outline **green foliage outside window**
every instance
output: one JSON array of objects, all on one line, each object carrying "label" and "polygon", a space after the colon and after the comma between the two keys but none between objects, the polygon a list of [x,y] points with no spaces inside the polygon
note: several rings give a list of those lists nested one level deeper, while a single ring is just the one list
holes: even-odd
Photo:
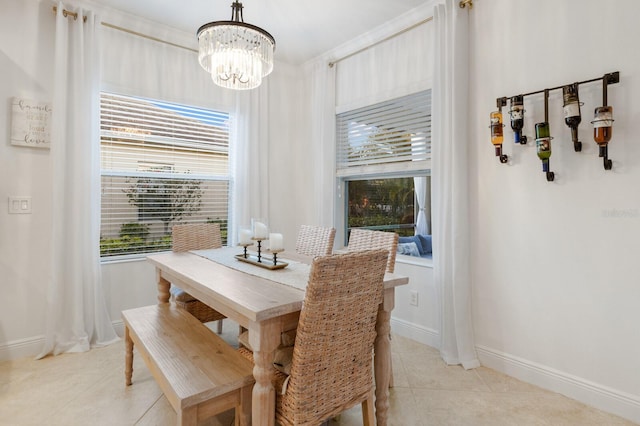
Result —
[{"label": "green foliage outside window", "polygon": [[365,228],[398,232],[401,236],[408,235],[413,235],[415,222],[414,193],[414,183],[412,177],[406,178],[391,178],[364,180],[353,180],[347,182],[348,200],[348,228]]},{"label": "green foliage outside window", "polygon": [[169,234],[169,224],[178,221],[195,213],[201,209],[201,201],[202,195],[201,180],[188,179],[144,178],[138,178],[135,183],[123,190],[131,204],[137,207],[140,220],[161,220],[164,225],[164,233]]},{"label": "green foliage outside window", "polygon": [[167,235],[154,239],[149,239],[149,229],[148,225],[135,222],[122,224],[120,229],[119,238],[105,239],[101,238],[100,243],[100,254],[102,257],[115,255],[132,254],[147,252],[156,252],[170,250],[172,241],[171,235]]}]

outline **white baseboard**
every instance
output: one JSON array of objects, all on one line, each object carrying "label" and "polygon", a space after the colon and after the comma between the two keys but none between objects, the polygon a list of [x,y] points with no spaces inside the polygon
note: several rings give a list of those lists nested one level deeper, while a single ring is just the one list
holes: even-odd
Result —
[{"label": "white baseboard", "polygon": [[409,338],[418,342],[438,349],[440,346],[440,336],[438,331],[403,320],[391,317],[391,328],[392,332],[401,336]]},{"label": "white baseboard", "polygon": [[1,345],[0,346],[0,361],[8,361],[28,357],[35,357],[42,351],[44,343],[44,336],[35,336],[37,337],[23,339],[7,342]]},{"label": "white baseboard", "polygon": [[523,381],[561,394],[590,406],[606,412],[611,413],[640,424],[640,396],[629,394],[597,384],[575,376],[520,358],[482,346],[476,346],[479,359],[482,365],[516,378]]}]

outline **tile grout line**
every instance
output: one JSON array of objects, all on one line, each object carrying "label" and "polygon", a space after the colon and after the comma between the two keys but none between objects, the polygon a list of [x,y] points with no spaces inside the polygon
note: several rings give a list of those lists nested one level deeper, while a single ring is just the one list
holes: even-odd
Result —
[{"label": "tile grout line", "polygon": [[139,424],[142,420],[151,410],[164,396],[164,395],[161,391],[160,394],[156,400],[151,404],[149,406],[144,412],[136,421],[134,424],[134,426]]}]

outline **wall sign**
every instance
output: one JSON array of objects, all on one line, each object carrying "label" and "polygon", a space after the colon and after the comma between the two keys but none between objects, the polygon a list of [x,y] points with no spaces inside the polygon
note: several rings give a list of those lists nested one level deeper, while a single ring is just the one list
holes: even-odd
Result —
[{"label": "wall sign", "polygon": [[51,104],[47,102],[36,101],[15,97],[12,100],[12,115],[11,138],[11,145],[26,146],[38,148],[50,148],[51,130]]}]

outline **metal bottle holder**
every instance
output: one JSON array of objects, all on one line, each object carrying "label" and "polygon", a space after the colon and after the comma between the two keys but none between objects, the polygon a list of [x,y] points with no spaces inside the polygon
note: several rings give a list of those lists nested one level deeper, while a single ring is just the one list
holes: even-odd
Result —
[{"label": "metal bottle holder", "polygon": [[[578,91],[579,85],[603,80],[603,106],[596,108],[594,119],[591,123],[594,125],[594,140],[599,146],[599,157],[603,157],[603,165],[605,170],[612,170],[612,160],[608,158],[608,143],[611,137],[611,130],[613,121],[612,114],[613,107],[608,106],[607,93],[608,85],[619,83],[619,71],[605,74],[601,77],[536,91],[514,96],[497,98],[496,101],[499,111],[507,104],[507,99],[511,99],[511,108],[509,112],[511,117],[512,128],[516,134],[513,141],[520,144],[526,144],[526,136],[521,136],[520,118],[524,119],[524,97],[544,92],[545,112],[545,121],[548,127],[548,100],[549,92],[558,89],[563,89],[563,108],[578,108],[578,114],[570,117],[581,117],[579,107],[584,104],[579,102]],[[577,128],[581,118],[572,126],[568,124],[572,131],[572,136],[575,153],[582,151],[582,144],[577,138]],[[548,157],[544,159],[543,159],[543,170],[546,174],[547,181],[552,182],[555,176],[554,172],[548,170]],[[501,153],[501,145],[494,144],[496,148],[496,156],[500,156],[500,163],[506,163],[509,158]],[[536,144],[538,149],[538,139],[541,139],[540,143],[547,143],[550,151],[550,141],[554,138],[550,136],[542,138],[536,138]],[[565,91],[569,91],[569,97],[565,97]]]}]

